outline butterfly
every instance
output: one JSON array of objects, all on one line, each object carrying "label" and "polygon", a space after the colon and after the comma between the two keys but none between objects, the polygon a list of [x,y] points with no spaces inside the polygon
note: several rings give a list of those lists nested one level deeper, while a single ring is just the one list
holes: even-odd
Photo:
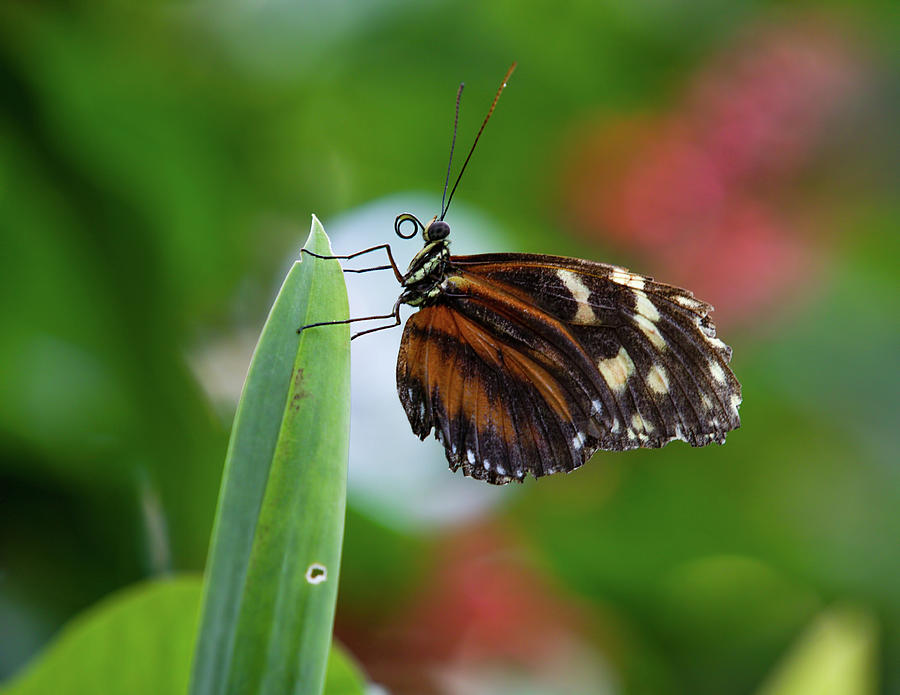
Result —
[{"label": "butterfly", "polygon": [[[732,350],[718,338],[708,314],[713,308],[687,291],[615,265],[551,255],[509,253],[451,255],[449,225],[444,218],[462,174],[514,68],[514,63],[501,84],[441,213],[425,224],[408,212],[395,218],[395,234],[409,240],[420,231],[425,245],[401,273],[387,243],[340,258],[347,259],[384,248],[391,264],[357,271],[392,269],[403,290],[390,314],[344,321],[394,318],[394,323],[358,333],[352,337],[400,325],[400,306],[417,308],[404,327],[397,364],[397,391],[413,432],[423,441],[431,432],[442,443],[451,470],[497,485],[578,469],[598,450],[618,451],[643,447],[658,448],[677,438],[693,446],[724,442],[726,433],[740,426],[741,387],[729,366]],[[451,165],[462,89],[460,84],[451,150]],[[413,224],[410,235],[403,232],[403,224]]]}]

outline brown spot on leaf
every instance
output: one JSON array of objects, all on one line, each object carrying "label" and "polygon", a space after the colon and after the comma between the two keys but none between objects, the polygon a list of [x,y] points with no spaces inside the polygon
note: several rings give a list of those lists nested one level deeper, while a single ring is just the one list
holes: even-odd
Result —
[{"label": "brown spot on leaf", "polygon": [[302,388],[303,374],[303,368],[298,368],[294,375],[292,388],[293,394],[290,401],[289,407],[293,412],[297,412],[299,409],[301,401],[310,394]]}]

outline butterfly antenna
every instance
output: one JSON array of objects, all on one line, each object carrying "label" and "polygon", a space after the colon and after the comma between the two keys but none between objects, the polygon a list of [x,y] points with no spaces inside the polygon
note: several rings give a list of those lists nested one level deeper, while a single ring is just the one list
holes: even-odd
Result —
[{"label": "butterfly antenna", "polygon": [[462,82],[459,86],[456,98],[455,116],[451,143],[449,160],[442,197],[441,212],[442,221],[445,214],[445,201],[450,177],[454,150],[457,133],[461,96],[465,85]]},{"label": "butterfly antenna", "polygon": [[502,92],[507,85],[508,80],[518,64],[513,62],[506,74],[495,96],[486,116],[476,136],[472,146],[466,158],[454,185],[447,200],[446,206],[442,206],[442,213],[439,219],[443,220],[448,209],[454,193],[462,177],[464,171],[474,151],[478,141],[488,121],[493,113]]}]

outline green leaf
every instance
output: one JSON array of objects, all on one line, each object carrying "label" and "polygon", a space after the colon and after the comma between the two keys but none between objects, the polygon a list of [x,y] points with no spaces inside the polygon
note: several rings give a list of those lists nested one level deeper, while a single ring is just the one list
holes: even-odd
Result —
[{"label": "green leaf", "polygon": [[103,693],[107,695],[148,695],[186,692],[190,661],[196,627],[201,585],[198,577],[186,576],[178,578],[139,584],[113,594],[70,621],[55,639],[15,682],[2,690],[3,695],[73,695]]},{"label": "green leaf", "polygon": [[[51,644],[15,681],[0,690],[3,695],[97,695],[181,695],[187,691],[193,643],[196,630],[202,587],[200,577],[186,576],[150,581],[117,592],[70,621]],[[362,695],[365,681],[356,667],[336,646],[329,658],[325,695]]]},{"label": "green leaf", "polygon": [[804,695],[811,692],[820,695],[875,695],[878,691],[878,629],[874,616],[868,611],[860,607],[844,605],[834,607],[818,616],[759,691],[757,695]]},{"label": "green leaf", "polygon": [[358,667],[338,645],[333,645],[328,658],[325,688],[323,695],[364,695],[366,680]]},{"label": "green leaf", "polygon": [[[346,324],[313,328],[297,334],[297,327],[314,322],[346,319],[348,312],[346,289],[339,263],[308,257],[291,268],[265,325],[251,363],[231,435],[208,563],[203,613],[191,683],[192,695],[223,695],[227,693],[321,694],[332,633],[344,523],[349,432],[349,328]],[[306,248],[321,255],[331,255],[330,243],[315,216]]]}]

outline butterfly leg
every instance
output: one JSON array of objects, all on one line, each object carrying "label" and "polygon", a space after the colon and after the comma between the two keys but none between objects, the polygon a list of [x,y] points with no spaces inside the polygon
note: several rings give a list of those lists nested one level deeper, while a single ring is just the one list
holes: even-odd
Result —
[{"label": "butterfly leg", "polygon": [[342,269],[346,272],[354,272],[358,273],[367,272],[378,270],[392,269],[398,281],[402,283],[403,276],[395,262],[392,255],[390,244],[380,244],[349,255],[338,255],[328,256],[317,254],[306,249],[301,249],[301,253],[305,253],[316,258],[325,259],[349,260],[359,256],[379,250],[384,249],[387,253],[390,265],[361,269]]},{"label": "butterfly leg", "polygon": [[399,326],[401,322],[399,311],[400,303],[399,301],[395,304],[391,313],[384,315],[377,315],[362,317],[351,318],[343,320],[319,322],[302,326],[296,330],[298,334],[307,329],[320,326],[348,324],[362,321],[393,318],[395,323],[359,332],[351,336],[351,340],[356,338],[362,335]]},{"label": "butterfly leg", "polygon": [[351,340],[359,337],[363,335],[379,331],[393,328],[401,324],[400,313],[399,314],[400,301],[395,303],[392,313],[384,318],[391,316],[395,319],[394,323],[362,331],[352,335]]}]

